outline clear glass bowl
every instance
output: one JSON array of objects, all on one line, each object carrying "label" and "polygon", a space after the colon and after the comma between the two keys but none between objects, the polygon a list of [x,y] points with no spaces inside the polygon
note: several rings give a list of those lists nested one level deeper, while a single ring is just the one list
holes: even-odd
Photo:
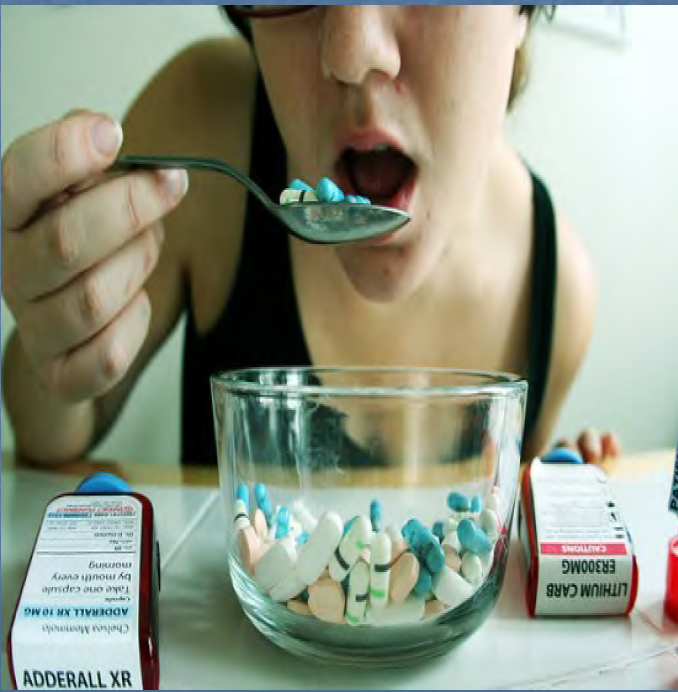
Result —
[{"label": "clear glass bowl", "polygon": [[[365,667],[404,665],[444,653],[479,627],[496,602],[504,579],[517,486],[527,389],[525,380],[510,374],[441,369],[389,368],[293,368],[240,370],[213,375],[211,383],[221,491],[227,515],[228,559],[233,587],[249,619],[270,641],[301,657]],[[345,570],[310,578],[308,566],[323,550],[338,554],[350,575],[339,581]],[[342,518],[343,534],[324,533],[325,538],[313,537],[313,519],[320,520],[327,511]],[[355,516],[370,529],[360,548],[346,551],[343,541]],[[416,555],[417,595],[410,593],[413,572],[396,566],[403,546]],[[359,562],[366,562],[373,590],[365,602],[357,573],[351,576],[357,551]],[[306,585],[299,595],[279,601],[282,581],[293,586],[295,580]],[[286,533],[286,563],[265,558]],[[269,508],[256,497],[265,487],[271,512],[268,526],[259,510]],[[402,545],[402,529],[414,519],[426,530],[404,529],[410,543]],[[383,566],[376,566],[386,541],[391,547]],[[408,608],[395,606],[396,592],[400,601],[407,592]],[[486,537],[474,548],[474,531]],[[452,579],[454,596],[450,598],[446,579]],[[472,511],[460,506],[472,500]],[[333,522],[322,520],[323,532]],[[247,508],[237,503],[247,497]],[[391,583],[383,582],[387,570]],[[353,616],[349,625],[344,612]],[[278,592],[270,583],[278,580]]]}]

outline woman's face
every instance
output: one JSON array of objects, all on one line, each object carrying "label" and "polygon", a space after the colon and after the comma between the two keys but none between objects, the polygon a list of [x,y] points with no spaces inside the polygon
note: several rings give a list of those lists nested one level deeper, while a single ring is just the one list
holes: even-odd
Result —
[{"label": "woman's face", "polygon": [[378,203],[406,209],[413,219],[403,229],[381,241],[339,247],[335,250],[354,287],[370,300],[389,301],[407,297],[418,290],[472,222],[501,131],[506,110],[516,50],[524,39],[527,21],[516,6],[326,5],[292,17],[252,21],[255,49],[280,131],[287,149],[289,173],[314,185],[323,176],[330,176],[345,192],[363,195]]}]

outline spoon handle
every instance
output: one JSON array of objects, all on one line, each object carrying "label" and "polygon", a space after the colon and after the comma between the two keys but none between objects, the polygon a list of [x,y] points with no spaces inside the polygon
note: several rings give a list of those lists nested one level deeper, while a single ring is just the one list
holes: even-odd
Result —
[{"label": "spoon handle", "polygon": [[241,183],[250,191],[271,211],[275,212],[277,207],[268,196],[253,180],[222,160],[211,158],[202,158],[174,155],[126,155],[118,158],[110,168],[115,171],[128,171],[142,169],[149,169],[153,170],[179,168],[183,169],[202,170],[217,172],[230,177]]}]

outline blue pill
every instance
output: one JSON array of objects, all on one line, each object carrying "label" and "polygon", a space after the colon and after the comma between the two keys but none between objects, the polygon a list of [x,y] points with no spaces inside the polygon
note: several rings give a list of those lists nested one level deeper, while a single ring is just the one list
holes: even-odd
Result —
[{"label": "blue pill", "polygon": [[345,535],[350,529],[358,517],[357,518],[357,515],[347,521],[344,526],[343,535]]},{"label": "blue pill", "polygon": [[435,537],[442,543],[445,537],[444,532],[444,525],[442,521],[436,521],[432,528],[432,532]]},{"label": "blue pill", "polygon": [[240,483],[237,488],[236,499],[241,500],[244,504],[248,515],[250,511],[249,496],[249,491],[245,483]]},{"label": "blue pill", "polygon": [[294,179],[289,183],[288,189],[301,190],[312,190],[312,187],[304,182],[298,179]]},{"label": "blue pill", "polygon": [[459,524],[457,528],[457,536],[462,547],[466,550],[477,555],[483,555],[489,553],[492,547],[490,540],[482,529],[478,528],[472,520],[468,519],[463,519]]},{"label": "blue pill", "polygon": [[471,500],[470,507],[471,512],[478,513],[482,512],[483,508],[483,500],[479,495],[475,495]]},{"label": "blue pill", "polygon": [[254,492],[257,503],[264,515],[268,526],[271,526],[273,519],[273,509],[271,505],[265,485],[259,482],[255,486]]},{"label": "blue pill", "polygon": [[357,203],[370,205],[372,203],[371,202],[368,198],[361,196],[357,196],[357,201],[359,202]]},{"label": "blue pill", "polygon": [[318,183],[315,191],[319,201],[324,202],[340,202],[344,200],[344,194],[333,181],[326,177],[323,177]]},{"label": "blue pill", "polygon": [[549,463],[571,463],[580,464],[584,463],[582,456],[577,452],[566,447],[557,447],[541,457],[542,462]]},{"label": "blue pill", "polygon": [[378,532],[381,530],[381,526],[382,508],[380,501],[375,499],[371,501],[370,508],[370,518],[372,525],[373,531]]},{"label": "blue pill", "polygon": [[468,498],[464,495],[460,493],[456,492],[450,492],[447,499],[447,503],[449,508],[453,511],[458,512],[462,512],[469,511],[470,506]]},{"label": "blue pill", "polygon": [[275,539],[281,539],[288,535],[290,523],[290,511],[285,507],[280,507],[277,514],[276,521],[276,526]]},{"label": "blue pill", "polygon": [[410,519],[403,528],[402,533],[412,550],[419,560],[427,569],[433,573],[439,572],[444,565],[445,561],[444,552],[437,538],[420,522],[415,519]]},{"label": "blue pill", "polygon": [[432,574],[422,565],[420,565],[419,575],[416,583],[413,588],[413,592],[416,596],[423,597],[431,591],[432,587]]},{"label": "blue pill", "polygon": [[346,195],[344,202],[356,204],[361,203],[358,197],[353,195]]},{"label": "blue pill", "polygon": [[305,544],[308,540],[309,536],[308,532],[304,531],[297,536],[296,541],[297,544],[301,545]]}]

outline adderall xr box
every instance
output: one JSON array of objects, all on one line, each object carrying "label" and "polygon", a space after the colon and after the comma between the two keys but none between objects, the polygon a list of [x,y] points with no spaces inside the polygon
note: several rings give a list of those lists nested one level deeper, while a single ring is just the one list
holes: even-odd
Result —
[{"label": "adderall xr box", "polygon": [[158,603],[159,577],[158,550],[154,530],[153,511],[150,501],[141,494],[74,494],[55,497],[46,507],[12,623],[7,644],[10,675],[16,689],[157,689],[159,684],[158,645]]},{"label": "adderall xr box", "polygon": [[593,465],[572,463],[546,463],[537,457],[526,470],[522,481],[519,517],[519,533],[526,557],[528,573],[526,599],[530,615],[552,616],[624,615],[630,612],[635,602],[638,584],[638,567],[631,538],[611,492],[607,477],[601,469]]}]

